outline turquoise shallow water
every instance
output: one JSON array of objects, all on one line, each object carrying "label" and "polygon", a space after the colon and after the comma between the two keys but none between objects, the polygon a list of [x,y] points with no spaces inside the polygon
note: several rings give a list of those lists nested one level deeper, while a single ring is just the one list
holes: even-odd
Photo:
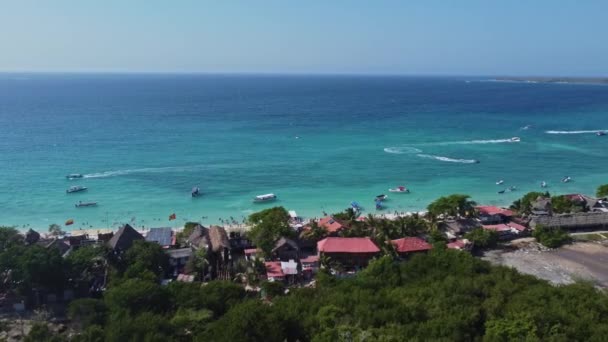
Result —
[{"label": "turquoise shallow water", "polygon": [[[580,192],[593,193],[596,185],[608,182],[608,137],[597,137],[593,132],[608,128],[608,87],[593,85],[539,84],[488,82],[478,78],[437,78],[320,76],[150,75],[36,75],[0,74],[0,224],[40,228],[72,218],[75,228],[116,226],[127,221],[137,226],[180,226],[186,219],[214,223],[232,217],[239,221],[253,211],[280,204],[308,218],[343,209],[354,199],[373,213],[373,197],[403,183],[412,190],[412,194],[390,194],[385,212],[421,210],[437,196],[456,192],[471,194],[476,201],[489,204],[509,204],[528,190],[537,190],[542,179],[549,183],[548,190],[557,193]],[[280,199],[272,204],[252,204],[253,195],[275,192]],[[67,195],[64,190],[71,185],[86,185],[88,192]],[[99,202],[99,207],[75,209],[74,204],[81,200]],[[197,199],[190,198],[190,189],[197,184],[205,194]],[[87,175],[83,180],[67,181],[65,175],[73,172]],[[497,191],[513,184],[519,190],[499,195]],[[559,182],[567,174],[575,180],[569,184]],[[522,138],[520,143],[508,142],[513,135]],[[168,221],[169,214],[176,213],[178,220]],[[498,179],[506,180],[503,186],[494,185]]]}]

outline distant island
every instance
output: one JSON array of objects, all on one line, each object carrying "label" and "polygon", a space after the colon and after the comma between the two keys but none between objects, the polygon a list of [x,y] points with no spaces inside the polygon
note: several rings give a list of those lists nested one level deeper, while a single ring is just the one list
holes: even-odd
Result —
[{"label": "distant island", "polygon": [[517,82],[542,83],[551,83],[584,84],[608,84],[608,78],[592,77],[497,77],[492,79],[494,81]]}]

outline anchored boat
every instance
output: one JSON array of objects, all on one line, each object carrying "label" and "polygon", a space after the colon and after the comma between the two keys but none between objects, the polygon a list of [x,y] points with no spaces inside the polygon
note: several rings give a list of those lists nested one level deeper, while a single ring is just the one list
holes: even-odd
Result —
[{"label": "anchored boat", "polygon": [[83,186],[72,186],[66,190],[66,193],[72,193],[79,192],[87,190],[87,187]]},{"label": "anchored boat", "polygon": [[398,193],[409,193],[409,190],[404,186],[397,186],[399,187],[395,188],[388,189],[389,192]]},{"label": "anchored boat", "polygon": [[77,208],[84,207],[90,207],[97,206],[97,202],[84,202],[80,201],[79,203],[75,204],[76,209]]},{"label": "anchored boat", "polygon": [[254,197],[253,201],[256,203],[266,202],[273,201],[277,199],[277,196],[274,194],[270,193],[270,194],[259,195]]},{"label": "anchored boat", "polygon": [[70,174],[65,177],[69,180],[83,178],[83,175],[81,174]]}]

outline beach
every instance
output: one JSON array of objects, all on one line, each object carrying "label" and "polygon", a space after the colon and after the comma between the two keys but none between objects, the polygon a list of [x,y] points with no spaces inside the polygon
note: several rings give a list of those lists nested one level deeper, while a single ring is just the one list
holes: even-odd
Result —
[{"label": "beach", "polygon": [[[1,224],[43,230],[55,222],[67,230],[115,228],[127,222],[137,228],[179,227],[189,220],[210,224],[240,224],[253,212],[279,205],[310,219],[346,209],[353,200],[359,202],[367,214],[421,211],[437,197],[454,193],[467,193],[480,204],[507,206],[529,191],[541,191],[540,183],[545,180],[551,193],[584,193],[593,195],[597,186],[606,182],[605,171],[608,167],[606,137],[595,136],[596,131],[608,129],[608,87],[595,85],[489,82],[482,78],[466,77],[436,78],[357,76],[171,75],[61,75],[24,75],[0,74],[0,126],[7,128],[0,131],[0,186]],[[253,196],[274,192],[279,200],[263,204],[253,203]],[[383,211],[375,211],[373,199],[382,193],[389,196]],[[87,186],[86,191],[66,195],[65,189],[73,185]],[[409,194],[388,193],[388,189],[403,185],[411,189]],[[75,208],[77,202],[96,201],[97,207]],[[198,185],[203,195],[193,199],[189,191]],[[83,173],[83,179],[67,180],[66,174]],[[565,175],[573,178],[568,184],[560,181]],[[497,193],[513,185],[516,191]],[[75,224],[63,225],[70,218]]]}]

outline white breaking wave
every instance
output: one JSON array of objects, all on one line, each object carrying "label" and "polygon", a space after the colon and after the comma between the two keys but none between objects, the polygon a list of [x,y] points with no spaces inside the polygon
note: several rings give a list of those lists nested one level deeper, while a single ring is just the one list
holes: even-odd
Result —
[{"label": "white breaking wave", "polygon": [[418,153],[422,152],[422,151],[416,148],[410,147],[388,147],[383,149],[386,153],[397,154],[409,154]]},{"label": "white breaking wave", "polygon": [[444,142],[430,143],[426,145],[437,145],[441,146],[450,145],[459,145],[480,144],[492,144],[507,143],[511,143],[520,142],[518,141],[510,138],[508,139],[500,139],[480,140],[460,141]]},{"label": "white breaking wave", "polygon": [[131,169],[110,171],[106,171],[97,173],[86,174],[82,177],[87,178],[102,178],[127,175],[138,173],[155,173],[178,172],[184,172],[196,170],[201,167],[193,166],[188,167],[171,167],[149,168]]},{"label": "white breaking wave", "polygon": [[462,159],[456,159],[443,156],[430,155],[426,154],[417,154],[418,157],[437,160],[447,162],[459,163],[468,164],[478,163],[478,161],[476,160]]},{"label": "white breaking wave", "polygon": [[601,132],[608,132],[608,130],[603,129],[601,130],[589,130],[569,131],[559,131],[553,130],[545,131],[545,133],[550,134],[587,134]]}]

